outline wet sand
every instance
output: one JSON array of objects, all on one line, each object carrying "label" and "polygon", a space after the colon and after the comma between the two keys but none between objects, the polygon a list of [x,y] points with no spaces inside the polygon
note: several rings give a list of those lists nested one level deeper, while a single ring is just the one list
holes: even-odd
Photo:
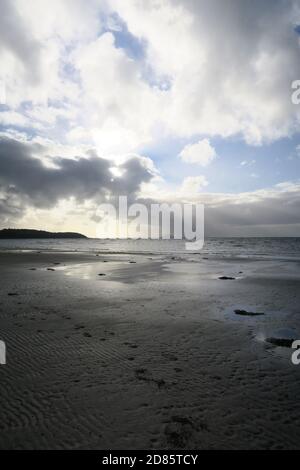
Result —
[{"label": "wet sand", "polygon": [[[300,265],[296,262],[230,259],[226,260],[204,259],[199,254],[188,259],[178,256],[118,254],[112,255],[73,253],[1,253],[0,339],[7,343],[7,364],[0,367],[0,449],[253,449],[300,448],[300,367],[291,363],[291,348],[277,346],[267,341],[278,330],[287,329],[300,338]],[[258,316],[236,315],[235,310],[265,313]],[[220,280],[223,276],[235,279]]]}]

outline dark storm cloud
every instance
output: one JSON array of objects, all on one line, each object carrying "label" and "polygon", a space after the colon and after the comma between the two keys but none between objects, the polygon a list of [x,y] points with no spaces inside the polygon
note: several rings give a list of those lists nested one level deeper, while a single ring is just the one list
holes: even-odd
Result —
[{"label": "dark storm cloud", "polygon": [[231,200],[227,201],[225,200],[218,205],[207,205],[210,209],[211,219],[217,220],[222,224],[227,224],[232,226],[237,225],[242,226],[256,224],[291,224],[300,223],[300,185],[294,185],[283,190],[279,191],[265,190],[263,196],[254,198],[252,201],[250,193],[248,199],[239,200],[238,194],[234,202],[234,196],[231,196]]},{"label": "dark storm cloud", "polygon": [[291,184],[290,187],[282,188],[282,190],[275,189],[266,190],[258,197],[254,197],[249,194],[247,198],[242,198],[231,196],[230,200],[219,201],[217,204],[206,204],[206,218],[205,225],[207,235],[218,236],[218,235],[227,236],[298,236],[300,225],[300,184]]},{"label": "dark storm cloud", "polygon": [[[123,178],[114,178],[110,170],[111,162],[92,154],[87,158],[70,159],[57,157],[50,160],[56,167],[47,167],[40,159],[36,157],[36,153],[40,150],[39,146],[29,144],[6,138],[0,138],[0,189],[7,199],[9,194],[15,200],[21,200],[25,204],[41,208],[52,208],[59,200],[74,197],[82,204],[85,200],[97,199],[101,200],[105,194],[111,193],[115,195],[124,194],[131,196],[138,190],[141,183],[149,181],[152,177],[152,173],[144,164],[143,160],[138,157],[133,157],[125,162],[121,167],[124,173]],[[2,206],[6,205],[2,196]]]},{"label": "dark storm cloud", "polygon": [[[211,193],[200,193],[195,197],[192,198],[191,202],[204,204],[205,210],[205,236],[298,236],[300,232],[300,181],[295,181],[276,185],[270,188],[255,191],[247,193],[229,194]],[[167,197],[167,201],[170,205],[172,202],[181,203],[182,201],[180,194],[172,194]],[[148,206],[152,203],[158,203],[153,199],[147,199],[142,201]],[[160,199],[160,203],[165,202]]]}]

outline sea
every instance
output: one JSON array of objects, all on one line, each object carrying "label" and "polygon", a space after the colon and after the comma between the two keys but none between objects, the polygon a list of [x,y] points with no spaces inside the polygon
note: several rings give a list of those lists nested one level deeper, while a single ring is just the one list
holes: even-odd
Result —
[{"label": "sea", "polygon": [[185,249],[185,242],[181,240],[169,240],[97,239],[90,238],[88,239],[0,239],[0,251],[50,251],[73,252],[110,253],[134,253],[187,255],[194,254],[198,254],[204,257],[233,258],[231,257],[244,258],[296,260],[300,260],[300,238],[253,238],[221,238],[213,237],[205,240],[202,250],[193,252]]}]

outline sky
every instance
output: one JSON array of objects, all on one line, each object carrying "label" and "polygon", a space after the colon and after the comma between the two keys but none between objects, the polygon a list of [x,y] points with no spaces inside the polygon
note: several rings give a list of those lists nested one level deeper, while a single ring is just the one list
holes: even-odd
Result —
[{"label": "sky", "polygon": [[102,202],[115,201],[118,195],[127,195],[131,201],[162,202],[199,202],[205,204],[206,234],[216,236],[300,236],[300,106],[292,102],[292,82],[300,79],[300,0],[147,0],[0,0],[0,227],[32,228],[59,231],[78,231],[92,237],[96,236],[99,223],[97,209]]}]

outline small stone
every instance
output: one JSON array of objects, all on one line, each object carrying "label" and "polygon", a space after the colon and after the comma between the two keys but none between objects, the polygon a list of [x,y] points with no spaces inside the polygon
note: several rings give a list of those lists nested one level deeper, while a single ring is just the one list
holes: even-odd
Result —
[{"label": "small stone", "polygon": [[251,312],[244,310],[240,310],[238,309],[234,311],[235,313],[235,314],[243,316],[260,316],[265,314],[262,312]]},{"label": "small stone", "polygon": [[284,347],[291,348],[292,345],[295,340],[293,339],[284,338],[268,337],[270,338],[266,338],[266,341],[274,345]]}]

